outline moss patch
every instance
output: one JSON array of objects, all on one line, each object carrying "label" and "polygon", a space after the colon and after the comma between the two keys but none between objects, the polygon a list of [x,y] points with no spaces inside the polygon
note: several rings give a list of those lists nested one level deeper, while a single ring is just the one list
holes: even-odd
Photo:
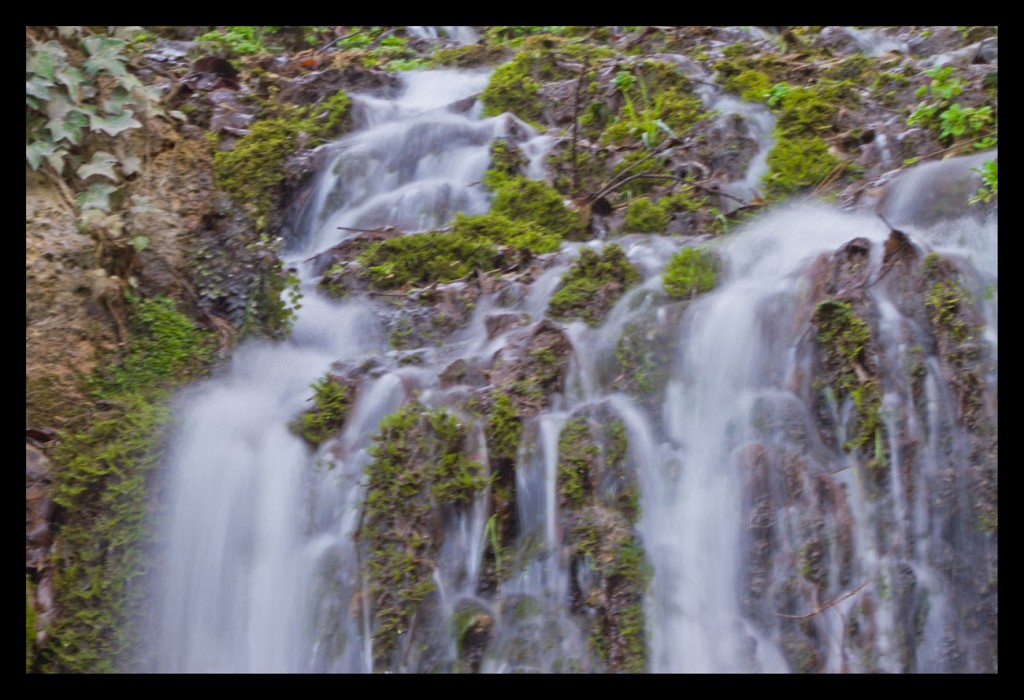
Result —
[{"label": "moss patch", "polygon": [[581,248],[580,256],[567,273],[563,276],[560,287],[549,302],[548,312],[551,317],[562,320],[580,319],[592,326],[598,326],[616,301],[640,279],[639,273],[617,244],[608,244],[599,255],[590,248]]},{"label": "moss patch", "polygon": [[671,219],[671,214],[662,206],[651,201],[645,196],[632,201],[627,207],[625,218],[625,228],[626,232],[650,233],[663,233],[668,223]]},{"label": "moss patch", "polygon": [[475,492],[486,487],[490,480],[478,463],[467,458],[463,448],[466,432],[456,417],[443,408],[428,410],[413,401],[382,420],[370,451],[373,460],[364,471],[368,479],[360,538],[364,566],[373,608],[373,650],[375,670],[388,670],[395,665],[399,639],[406,633],[416,608],[434,589],[431,571],[441,543],[432,534],[440,527],[445,509],[467,503]]},{"label": "moss patch", "polygon": [[353,400],[351,389],[342,383],[338,377],[328,374],[309,386],[315,391],[312,400],[315,406],[290,424],[290,429],[315,447],[332,435],[340,431],[344,424]]},{"label": "moss patch", "polygon": [[666,267],[663,277],[663,288],[670,297],[678,299],[690,298],[698,294],[704,293],[714,288],[721,265],[719,258],[712,252],[703,248],[687,247],[673,255]]},{"label": "moss patch", "polygon": [[144,593],[145,564],[141,552],[149,536],[145,521],[150,475],[161,457],[170,412],[167,404],[172,388],[205,370],[212,356],[210,334],[200,331],[165,298],[156,298],[133,302],[130,342],[119,362],[115,357],[90,379],[89,386],[105,407],[86,428],[63,436],[53,459],[57,468],[54,499],[60,510],[53,554],[56,599],[62,614],[51,629],[51,643],[42,651],[42,669],[53,672],[110,672],[121,669],[138,647],[138,631],[132,624],[139,619]]}]

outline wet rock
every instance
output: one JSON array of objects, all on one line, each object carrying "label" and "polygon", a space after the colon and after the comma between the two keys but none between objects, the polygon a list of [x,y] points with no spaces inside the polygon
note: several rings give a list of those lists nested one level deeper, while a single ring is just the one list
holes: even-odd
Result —
[{"label": "wet rock", "polygon": [[45,568],[51,537],[51,524],[56,508],[52,499],[50,481],[53,469],[49,458],[36,446],[27,441],[26,446],[26,568],[38,570]]},{"label": "wet rock", "polygon": [[572,349],[571,342],[563,330],[555,322],[545,319],[530,327],[517,331],[506,345],[496,352],[492,360],[492,366],[487,372],[490,384],[514,397],[518,405],[520,415],[535,415],[547,407],[552,393],[563,393],[569,355]]},{"label": "wet rock", "polygon": [[456,644],[458,661],[463,672],[478,673],[485,653],[495,634],[493,613],[486,607],[476,600],[465,600],[458,603],[452,616],[452,624]]},{"label": "wet rock", "polygon": [[486,316],[484,320],[488,340],[492,340],[499,335],[514,327],[520,326],[528,322],[526,315],[521,313],[497,313]]},{"label": "wet rock", "polygon": [[457,385],[467,385],[475,387],[481,387],[486,386],[487,382],[486,378],[479,368],[474,364],[467,363],[465,359],[458,359],[446,367],[442,372],[439,378],[440,388],[447,389]]}]

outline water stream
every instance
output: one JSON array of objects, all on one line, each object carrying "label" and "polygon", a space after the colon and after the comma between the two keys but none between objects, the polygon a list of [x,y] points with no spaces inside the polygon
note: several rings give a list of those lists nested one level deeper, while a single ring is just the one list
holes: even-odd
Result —
[{"label": "water stream", "polygon": [[[985,563],[995,545],[968,522],[966,485],[957,461],[970,463],[970,448],[933,347],[912,341],[927,334],[882,284],[868,294],[878,318],[880,348],[894,374],[885,385],[880,439],[888,440],[891,463],[903,464],[876,494],[867,478],[867,467],[815,432],[805,343],[812,262],[859,236],[869,239],[876,267],[889,230],[875,215],[807,205],[776,209],[716,243],[725,265],[718,289],[691,302],[681,315],[660,290],[660,271],[683,241],[633,235],[619,241],[645,278],[597,328],[567,324],[574,357],[566,392],[525,426],[517,467],[521,540],[537,542],[526,565],[489,597],[477,593],[486,515],[482,499],[448,527],[434,576],[443,617],[468,600],[496,614],[511,601],[532,600],[538,615],[497,624],[481,668],[482,672],[592,670],[580,621],[569,608],[572,572],[560,552],[555,481],[559,432],[574,410],[604,404],[623,421],[629,440],[628,461],[640,484],[642,515],[637,528],[654,570],[646,601],[651,672],[784,672],[801,670],[801,652],[825,671],[953,671],[987,669],[982,631],[958,614],[974,597],[971,580],[950,563],[951,551],[971,551],[970,564]],[[490,203],[479,182],[487,166],[489,143],[500,136],[518,144],[531,159],[530,174],[540,178],[550,140],[510,115],[482,119],[472,99],[487,84],[487,72],[425,71],[408,74],[404,91],[392,101],[354,95],[358,128],[335,144],[319,177],[311,226],[285,255],[300,274],[304,299],[292,337],[282,343],[246,343],[219,375],[184,392],[167,464],[168,498],[154,644],[157,670],[171,672],[370,672],[373,667],[367,608],[354,605],[363,591],[354,546],[371,436],[380,420],[417,393],[426,405],[453,403],[458,391],[440,388],[440,371],[459,358],[486,364],[508,336],[487,337],[484,318],[495,311],[527,312],[536,322],[580,244],[567,244],[548,270],[518,297],[481,296],[469,324],[424,352],[421,365],[403,365],[387,342],[385,302],[366,295],[336,302],[318,293],[310,257],[363,230],[391,225],[408,232],[446,225],[456,212],[483,213]],[[920,247],[957,257],[984,316],[982,338],[994,361],[984,390],[995,403],[996,280],[996,219],[944,218],[923,225],[917,211],[940,179],[967,174],[972,159],[904,177],[887,201],[886,216]],[[342,434],[313,452],[286,426],[308,404],[309,384],[336,363],[371,366]],[[669,376],[652,407],[620,391],[608,370],[624,327],[634,321],[667,327]],[[715,106],[747,117],[760,151],[735,196],[748,199],[760,177],[771,121],[721,97]],[[824,613],[798,621],[779,614],[803,614],[808,580],[833,599],[865,586]],[[450,640],[440,648],[411,653],[404,671],[449,667],[455,649]],[[906,420],[896,420],[897,408],[912,392],[904,368],[918,355],[924,395]],[[756,538],[755,514],[770,523],[770,544]],[[758,463],[772,466],[759,491]],[[851,410],[849,402],[831,407],[838,417]],[[484,450],[479,430],[470,441],[477,452]]]}]

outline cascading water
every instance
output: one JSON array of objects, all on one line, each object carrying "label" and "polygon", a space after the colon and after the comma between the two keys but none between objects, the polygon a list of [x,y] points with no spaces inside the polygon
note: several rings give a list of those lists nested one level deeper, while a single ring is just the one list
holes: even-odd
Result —
[{"label": "cascading water", "polygon": [[[619,241],[645,280],[622,297],[599,328],[571,322],[572,368],[564,391],[525,422],[516,462],[519,567],[488,594],[478,590],[488,516],[481,498],[447,524],[432,576],[437,593],[434,630],[446,630],[467,605],[494,623],[480,667],[482,672],[596,670],[583,628],[592,573],[567,558],[556,487],[560,436],[574,417],[603,410],[620,421],[629,440],[625,460],[637,478],[642,513],[636,526],[653,573],[645,599],[649,670],[658,672],[915,671],[991,670],[995,622],[971,616],[993,612],[995,539],[974,527],[972,505],[986,460],[966,428],[926,319],[909,313],[899,271],[883,278],[883,252],[890,229],[876,216],[805,206],[775,210],[715,245],[724,265],[718,289],[691,302],[671,302],[661,290],[660,274],[679,243],[661,236],[629,236]],[[408,364],[386,342],[386,303],[363,294],[340,302],[319,295],[313,257],[360,231],[391,226],[407,232],[445,226],[456,212],[483,213],[490,203],[480,183],[494,138],[514,140],[531,159],[530,173],[538,178],[549,141],[509,115],[482,120],[473,98],[486,85],[487,73],[433,71],[410,74],[402,94],[393,101],[355,96],[358,129],[334,145],[319,180],[308,232],[287,257],[300,275],[305,296],[292,337],[283,343],[244,345],[222,375],[189,390],[181,399],[182,421],[170,449],[167,517],[154,654],[157,670],[176,672],[367,672],[374,669],[369,614],[356,545],[372,433],[382,419],[416,394],[426,406],[453,403],[460,389],[446,388],[438,376],[457,359],[485,367],[515,334],[487,329],[489,317],[516,312],[537,323],[572,253],[584,244],[567,244],[530,286],[513,295],[482,294],[467,325]],[[871,278],[862,291],[884,370],[874,462],[842,445],[851,438],[856,401],[814,382],[812,315],[821,295],[822,259],[861,237]],[[962,181],[972,161],[951,163],[896,182],[883,208],[887,219],[905,232],[921,254],[933,250],[958,261],[967,293],[981,301],[977,356],[986,358],[977,391],[994,436],[996,313],[995,219],[939,218],[926,224],[921,211],[940,179]],[[309,383],[339,363],[366,371],[342,433],[313,452],[287,426],[307,405]],[[664,382],[646,403],[621,390],[615,367],[619,339],[637,330],[655,332],[667,361]],[[451,670],[456,650],[447,631],[427,644],[407,645],[401,671]],[[470,452],[486,452],[478,424],[470,434]],[[770,120],[752,129],[760,142],[771,129]]]}]

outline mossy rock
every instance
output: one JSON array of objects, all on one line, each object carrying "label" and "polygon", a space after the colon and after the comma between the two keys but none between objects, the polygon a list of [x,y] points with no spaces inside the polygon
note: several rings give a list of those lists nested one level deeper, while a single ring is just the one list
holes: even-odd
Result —
[{"label": "mossy rock", "polygon": [[628,289],[639,282],[640,274],[630,262],[623,251],[617,244],[609,244],[599,253],[588,247],[582,248],[578,259],[563,277],[559,288],[549,302],[548,313],[552,318],[563,320],[579,319],[591,326],[598,326],[615,303]]},{"label": "mossy rock", "polygon": [[663,288],[670,297],[677,299],[687,299],[712,290],[717,283],[717,278],[721,268],[721,262],[715,253],[705,248],[687,247],[673,255],[666,267],[663,277]]}]

